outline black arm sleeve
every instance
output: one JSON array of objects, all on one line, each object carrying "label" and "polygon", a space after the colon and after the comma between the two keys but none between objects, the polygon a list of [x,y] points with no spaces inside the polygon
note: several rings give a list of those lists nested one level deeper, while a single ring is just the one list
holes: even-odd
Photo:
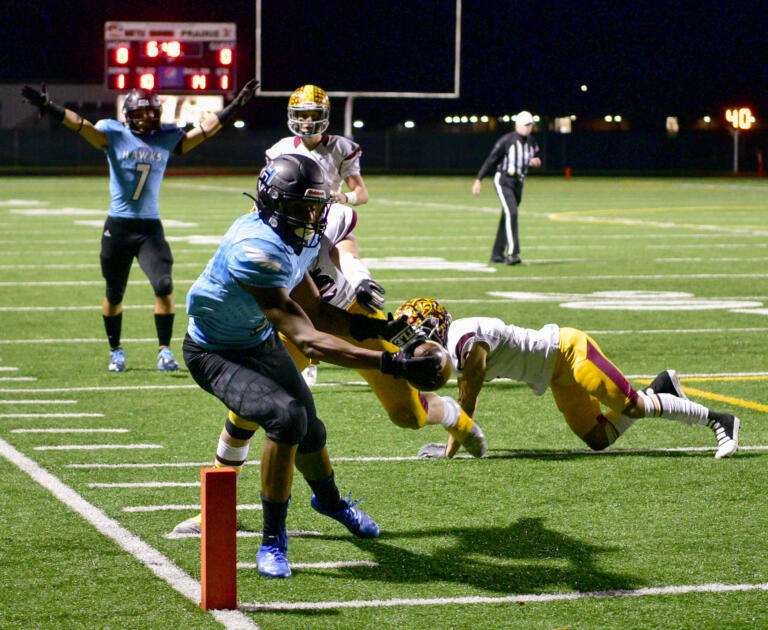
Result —
[{"label": "black arm sleeve", "polygon": [[504,141],[506,137],[505,135],[495,144],[491,152],[479,170],[476,179],[481,180],[491,172],[492,172],[503,157],[506,151],[506,145]]}]

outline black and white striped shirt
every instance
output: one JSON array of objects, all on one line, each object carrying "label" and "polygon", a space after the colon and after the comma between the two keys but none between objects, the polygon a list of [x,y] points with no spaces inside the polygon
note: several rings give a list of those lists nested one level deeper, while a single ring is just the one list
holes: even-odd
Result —
[{"label": "black and white striped shirt", "polygon": [[478,172],[477,179],[481,180],[494,169],[500,173],[522,180],[526,177],[530,160],[539,156],[539,147],[533,135],[523,136],[514,131],[504,135],[497,141],[489,155]]}]

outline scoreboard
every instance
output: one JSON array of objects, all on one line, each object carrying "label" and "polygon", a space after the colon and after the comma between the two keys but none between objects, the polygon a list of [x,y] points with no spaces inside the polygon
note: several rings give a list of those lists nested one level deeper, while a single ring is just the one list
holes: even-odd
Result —
[{"label": "scoreboard", "polygon": [[221,94],[232,93],[236,87],[236,23],[178,22],[113,22],[105,22],[105,86],[107,90],[126,92],[136,87],[176,94]]}]

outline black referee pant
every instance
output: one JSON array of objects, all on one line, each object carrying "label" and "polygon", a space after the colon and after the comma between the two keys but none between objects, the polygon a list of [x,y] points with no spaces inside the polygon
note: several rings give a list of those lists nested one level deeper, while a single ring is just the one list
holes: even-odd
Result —
[{"label": "black referee pant", "polygon": [[492,258],[503,258],[506,252],[510,255],[518,255],[520,251],[518,235],[518,208],[522,198],[523,180],[518,178],[497,172],[493,179],[495,191],[501,203],[502,211],[492,252]]}]

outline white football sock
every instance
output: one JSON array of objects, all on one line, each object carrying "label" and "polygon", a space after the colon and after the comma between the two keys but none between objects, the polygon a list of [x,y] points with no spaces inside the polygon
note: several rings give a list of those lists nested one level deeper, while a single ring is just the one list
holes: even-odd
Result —
[{"label": "white football sock", "polygon": [[709,412],[708,408],[698,403],[669,394],[639,391],[638,396],[643,400],[646,417],[662,417],[693,425],[707,425]]},{"label": "white football sock", "polygon": [[443,418],[441,422],[442,426],[447,429],[452,428],[457,424],[461,411],[460,405],[453,399],[449,397],[441,397],[444,407]]},{"label": "white football sock", "polygon": [[228,445],[220,436],[215,461],[215,467],[219,468],[228,467],[233,468],[237,473],[238,480],[248,454],[250,443],[248,443],[243,446],[237,447]]}]

